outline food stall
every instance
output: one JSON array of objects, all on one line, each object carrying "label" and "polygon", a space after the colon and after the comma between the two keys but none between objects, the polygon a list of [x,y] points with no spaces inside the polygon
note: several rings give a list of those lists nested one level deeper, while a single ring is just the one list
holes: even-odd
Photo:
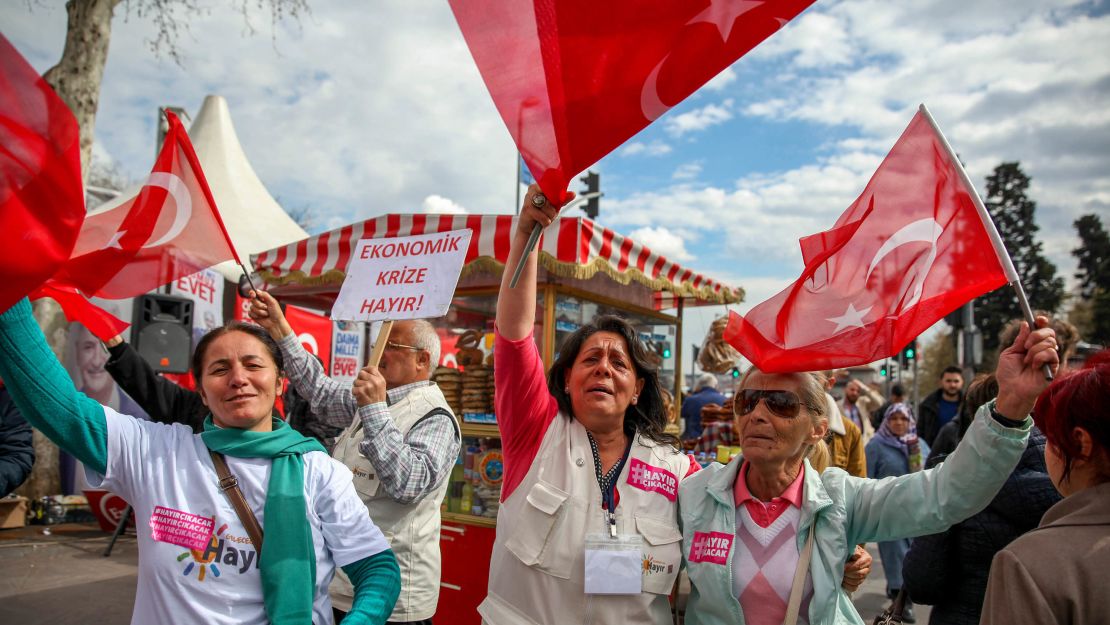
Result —
[{"label": "food stall", "polygon": [[[500,439],[493,407],[493,333],[497,294],[516,223],[512,215],[411,215],[389,214],[328,232],[252,256],[253,264],[278,300],[327,311],[337,295],[355,244],[361,239],[406,236],[468,228],[474,231],[448,315],[434,321],[443,346],[440,364],[433,375],[460,420],[463,439],[460,457],[450,476],[450,486],[443,506],[441,539],[443,570],[439,614],[453,614],[452,623],[478,623],[477,607],[485,593],[503,470]],[[563,338],[599,314],[618,314],[632,323],[657,358],[663,387],[680,397],[682,373],[678,370],[683,344],[681,316],[684,305],[739,303],[743,292],[702,276],[589,219],[564,217],[548,228],[540,242],[535,340],[547,366],[552,363]]]}]

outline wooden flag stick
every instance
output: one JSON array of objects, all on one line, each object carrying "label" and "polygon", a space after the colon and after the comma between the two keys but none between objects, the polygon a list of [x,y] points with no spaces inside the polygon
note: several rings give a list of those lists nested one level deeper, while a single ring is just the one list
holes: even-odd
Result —
[{"label": "wooden flag stick", "polygon": [[389,338],[393,323],[392,319],[383,321],[376,340],[367,365],[375,367],[379,364],[381,358]]}]

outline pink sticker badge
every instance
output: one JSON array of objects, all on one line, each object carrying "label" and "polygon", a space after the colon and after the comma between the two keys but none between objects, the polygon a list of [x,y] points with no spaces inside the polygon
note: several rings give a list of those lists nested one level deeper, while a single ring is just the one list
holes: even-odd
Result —
[{"label": "pink sticker badge", "polygon": [[734,539],[734,535],[720,532],[695,532],[688,559],[690,563],[705,562],[723,565],[728,564],[728,555]]},{"label": "pink sticker badge", "polygon": [[214,517],[204,517],[173,509],[160,506],[156,506],[150,519],[150,525],[153,539],[162,542],[172,544],[194,550],[205,550],[208,546],[214,529]]},{"label": "pink sticker badge", "polygon": [[630,461],[630,468],[627,483],[643,491],[661,494],[672,502],[676,500],[678,483],[677,477],[668,470],[650,465],[632,457]]}]

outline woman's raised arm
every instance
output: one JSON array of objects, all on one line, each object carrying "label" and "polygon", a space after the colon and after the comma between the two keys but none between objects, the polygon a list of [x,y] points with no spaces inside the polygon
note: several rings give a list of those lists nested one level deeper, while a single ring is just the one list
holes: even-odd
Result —
[{"label": "woman's raised arm", "polygon": [[27,420],[60,447],[102,475],[107,469],[107,426],[103,407],[75,389],[72,381],[49,347],[40,329],[31,314],[31,307],[27,299],[22,299],[0,315],[0,374],[20,410]]},{"label": "woman's raised arm", "polygon": [[528,256],[516,287],[510,287],[512,274],[524,252],[525,247],[535,224],[547,228],[557,217],[559,209],[544,197],[543,203],[534,202],[534,198],[543,198],[538,186],[534,184],[528,188],[516,228],[512,235],[510,251],[503,275],[497,304],[496,321],[498,331],[503,337],[515,341],[531,335],[536,313],[537,252],[534,248]]}]

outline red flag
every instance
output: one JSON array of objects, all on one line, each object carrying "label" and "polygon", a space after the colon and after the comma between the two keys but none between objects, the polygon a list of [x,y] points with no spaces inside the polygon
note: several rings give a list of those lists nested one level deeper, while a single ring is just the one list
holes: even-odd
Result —
[{"label": "red flag", "polygon": [[325,372],[330,370],[332,322],[329,318],[295,306],[290,305],[285,308],[284,314],[302,346],[311,354],[318,357],[322,362]]},{"label": "red flag", "polygon": [[1009,259],[985,210],[942,136],[936,131],[923,108],[909,125],[859,197],[829,231],[801,239],[805,268],[800,278],[784,291],[753,308],[744,318],[732,312],[725,339],[764,372],[780,372],[818,370],[864,364],[892,355],[937,321],[971,299],[1007,283]]},{"label": "red flag", "polygon": [[691,3],[663,0],[450,0],[452,10],[495,104],[525,160],[546,195],[562,202],[571,177],[597,161],[745,54],[809,6],[814,0],[697,0]]},{"label": "red flag", "polygon": [[104,342],[119,335],[131,325],[127,322],[122,321],[90,301],[74,288],[59,284],[53,281],[49,281],[44,285],[39,287],[29,296],[32,300],[47,297],[54,299],[60,306],[67,320],[71,322],[78,321],[95,336]]},{"label": "red flag", "polygon": [[69,257],[85,214],[81,169],[78,125],[68,107],[4,37],[0,34],[0,265],[4,270],[4,278],[0,283],[0,311],[5,310],[49,278]]},{"label": "red flag", "polygon": [[238,258],[227,234],[193,148],[183,127],[175,115],[166,112],[170,127],[164,144],[146,184],[136,198],[107,211],[89,215],[82,227],[70,261],[54,276],[58,283],[76,287],[86,295],[117,299],[136,296],[220,262]]}]

